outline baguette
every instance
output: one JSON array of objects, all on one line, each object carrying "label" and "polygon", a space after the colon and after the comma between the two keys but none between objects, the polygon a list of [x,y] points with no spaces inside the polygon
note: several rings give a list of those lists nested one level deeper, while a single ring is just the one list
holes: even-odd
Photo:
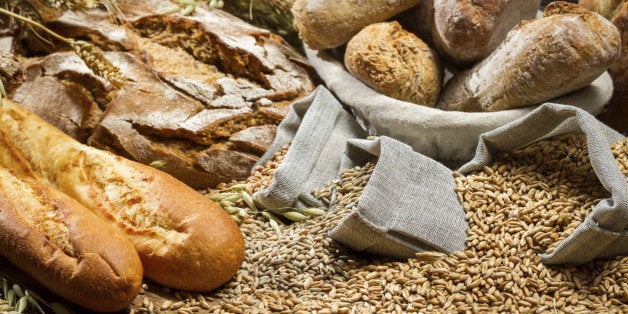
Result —
[{"label": "baguette", "polygon": [[0,111],[0,129],[4,130],[6,138],[0,145],[0,149],[10,153],[0,154],[4,165],[17,172],[30,172],[47,185],[55,187],[78,201],[127,236],[135,246],[143,265],[145,276],[165,286],[188,291],[209,291],[228,281],[240,267],[244,256],[244,239],[237,225],[221,207],[176,179],[158,170],[80,143],[32,113],[6,100]]},{"label": "baguette", "polygon": [[303,42],[311,49],[322,49],[338,47],[346,43],[365,26],[375,23],[382,22],[395,15],[418,4],[422,0],[392,0],[384,2],[377,0],[296,0],[291,10],[294,16],[293,24]]},{"label": "baguette", "polygon": [[523,22],[510,32],[502,44],[484,60],[468,70],[456,74],[444,87],[437,107],[444,110],[471,111],[495,111],[516,108],[536,104],[580,89],[588,85],[610,67],[620,54],[620,36],[616,27],[601,16],[575,4],[559,1],[547,6],[542,19]]},{"label": "baguette", "polygon": [[139,291],[142,281],[142,265],[133,245],[128,240],[74,199],[29,177],[18,178],[6,168],[0,166],[0,252],[9,260],[53,292],[90,310],[105,312],[117,311],[125,308],[134,300]]}]

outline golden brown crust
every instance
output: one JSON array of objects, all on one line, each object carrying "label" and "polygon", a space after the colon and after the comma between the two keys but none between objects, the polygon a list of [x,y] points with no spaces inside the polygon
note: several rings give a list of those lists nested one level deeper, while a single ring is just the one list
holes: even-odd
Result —
[{"label": "golden brown crust", "polygon": [[31,178],[14,176],[8,169],[0,166],[0,249],[3,255],[31,276],[55,293],[91,310],[107,312],[117,311],[125,308],[134,300],[140,288],[143,272],[140,260],[133,246],[129,241],[75,200]]},{"label": "golden brown crust", "polygon": [[465,0],[436,0],[434,4],[433,37],[436,48],[450,61],[457,65],[466,66],[474,63],[484,58],[500,44],[509,30],[522,20],[531,19],[535,16],[540,4],[540,0],[475,0],[471,1]]},{"label": "golden brown crust", "polygon": [[435,105],[438,98],[442,81],[442,72],[437,55],[423,41],[413,34],[403,29],[397,21],[371,24],[363,29],[349,41],[345,52],[344,61],[348,71],[354,76],[373,89],[383,94],[397,99],[431,107]]},{"label": "golden brown crust", "polygon": [[[209,291],[224,283],[235,274],[244,258],[244,241],[238,226],[218,205],[174,178],[158,170],[79,143],[28,111],[8,101],[2,108],[0,124],[7,132],[6,150],[12,150],[24,156],[33,172],[42,180],[72,197],[114,226],[131,240],[139,254],[147,277],[161,284],[182,290],[199,291]],[[11,166],[22,167],[16,160]]]},{"label": "golden brown crust", "polygon": [[514,108],[536,104],[585,87],[610,67],[619,56],[620,50],[620,38],[616,27],[598,14],[584,10],[577,5],[564,2],[554,2],[546,8],[546,18],[522,23],[510,32],[502,44],[484,60],[467,71],[456,74],[444,87],[437,107],[444,110],[473,111],[495,111]]}]

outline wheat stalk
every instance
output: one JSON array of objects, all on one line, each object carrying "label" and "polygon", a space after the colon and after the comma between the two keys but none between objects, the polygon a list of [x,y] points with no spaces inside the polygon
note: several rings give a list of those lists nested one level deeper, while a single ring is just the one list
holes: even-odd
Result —
[{"label": "wheat stalk", "polygon": [[[0,13],[10,16],[46,32],[55,38],[70,45],[77,54],[94,73],[99,76],[110,82],[114,87],[119,88],[124,85],[124,80],[119,69],[108,60],[97,47],[90,43],[83,41],[78,41],[64,37],[54,32],[38,22],[34,20],[0,7]],[[66,3],[71,1],[62,1]]]}]

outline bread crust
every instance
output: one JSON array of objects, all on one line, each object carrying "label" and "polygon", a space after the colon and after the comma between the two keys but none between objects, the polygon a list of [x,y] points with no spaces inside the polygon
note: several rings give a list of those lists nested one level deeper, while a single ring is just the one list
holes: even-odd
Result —
[{"label": "bread crust", "polygon": [[189,291],[209,291],[228,281],[240,267],[244,257],[244,239],[236,223],[218,205],[173,177],[155,169],[80,143],[27,110],[7,101],[0,111],[0,127],[5,130],[6,138],[1,148],[21,157],[11,159],[4,154],[6,166],[21,171],[27,170],[49,185],[57,188],[79,202],[120,231],[133,243],[143,264],[146,277],[166,286]]},{"label": "bread crust", "polygon": [[534,18],[540,6],[540,0],[434,0],[433,34],[435,47],[447,60],[457,66],[465,67],[481,60],[493,51],[501,42],[509,31],[521,21]]},{"label": "bread crust", "polygon": [[3,256],[55,293],[90,310],[105,312],[111,312],[124,309],[134,300],[140,289],[143,272],[140,260],[133,246],[128,240],[74,199],[29,177],[18,178],[6,168],[0,166],[0,249]]},{"label": "bread crust", "polygon": [[439,95],[442,82],[442,71],[438,57],[423,41],[413,34],[403,29],[397,21],[372,24],[366,27],[350,40],[347,46],[344,57],[345,66],[350,73],[368,86],[385,95],[401,100],[431,107],[435,106]]},{"label": "bread crust", "polygon": [[296,0],[291,10],[294,16],[293,27],[299,32],[299,36],[308,47],[315,50],[337,47],[346,43],[364,27],[374,23],[382,22],[395,15],[418,4],[422,0],[390,0],[383,3],[379,0]]},{"label": "bread crust", "polygon": [[551,4],[546,8],[542,19],[523,22],[511,31],[501,45],[484,60],[468,70],[456,74],[444,87],[437,107],[444,110],[471,111],[495,111],[521,107],[536,104],[577,90],[586,86],[610,67],[620,54],[620,38],[616,27],[598,14],[590,12],[575,4],[559,1]]}]

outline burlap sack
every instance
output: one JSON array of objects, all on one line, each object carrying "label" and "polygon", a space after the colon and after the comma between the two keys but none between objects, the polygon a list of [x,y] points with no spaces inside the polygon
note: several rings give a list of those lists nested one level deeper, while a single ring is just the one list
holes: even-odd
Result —
[{"label": "burlap sack", "polygon": [[628,254],[628,178],[623,175],[610,149],[611,145],[624,137],[581,109],[553,104],[547,104],[538,108],[526,116],[505,126],[481,135],[474,158],[459,169],[462,174],[481,169],[484,165],[490,165],[494,156],[548,137],[570,133],[582,133],[586,135],[591,165],[603,187],[611,193],[611,197],[600,202],[582,224],[551,253],[542,255],[542,262],[548,264],[581,264],[596,258],[603,258]]},{"label": "burlap sack", "polygon": [[[276,141],[259,163],[269,160],[272,153],[288,143],[293,142],[269,188],[255,193],[254,199],[262,208],[302,207],[323,205],[310,195],[310,191],[337,177],[341,169],[363,164],[369,159],[378,158],[378,162],[355,211],[329,233],[332,238],[356,250],[402,258],[427,250],[447,252],[464,249],[467,224],[464,218],[464,212],[454,192],[455,185],[450,169],[418,152],[413,148],[393,138],[383,136],[373,141],[364,140],[366,133],[323,86],[310,96],[294,104],[293,109],[279,127]],[[566,133],[583,132],[588,136],[592,164],[602,183],[613,194],[612,198],[601,202],[585,223],[550,255],[542,257],[545,263],[581,263],[597,257],[607,257],[627,252],[626,232],[628,193],[627,183],[611,154],[609,144],[622,137],[580,108],[556,104],[544,104],[521,118],[478,137],[479,141],[474,158],[459,170],[464,174],[490,163],[494,154],[514,149],[542,138]]]}]

